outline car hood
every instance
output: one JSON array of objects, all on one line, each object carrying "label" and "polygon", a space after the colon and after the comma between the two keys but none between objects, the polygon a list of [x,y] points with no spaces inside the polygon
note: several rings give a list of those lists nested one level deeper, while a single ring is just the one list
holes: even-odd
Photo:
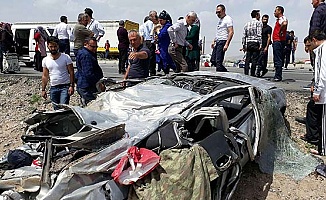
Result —
[{"label": "car hood", "polygon": [[98,97],[95,101],[86,108],[82,108],[77,106],[70,107],[79,117],[84,124],[92,126],[95,128],[104,129],[116,126],[120,124],[126,124],[125,129],[131,139],[137,136],[137,138],[141,139],[146,135],[154,131],[169,116],[177,115],[192,104],[200,99],[202,96],[194,92],[176,87],[158,83],[156,84],[139,84],[131,88],[126,88],[125,90],[118,92],[107,92]]}]

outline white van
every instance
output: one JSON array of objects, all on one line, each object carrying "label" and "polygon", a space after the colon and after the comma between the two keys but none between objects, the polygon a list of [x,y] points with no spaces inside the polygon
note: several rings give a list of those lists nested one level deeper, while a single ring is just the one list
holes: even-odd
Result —
[{"label": "white van", "polygon": [[[28,66],[33,66],[34,63],[34,59],[36,42],[34,38],[34,34],[36,29],[39,25],[31,23],[30,24],[26,23],[22,24],[17,23],[12,25],[12,31],[14,36],[14,40],[16,44],[16,52],[18,56],[18,61],[23,62]],[[43,27],[45,31],[48,36],[52,35],[54,28],[52,27],[47,26],[43,26]]]}]

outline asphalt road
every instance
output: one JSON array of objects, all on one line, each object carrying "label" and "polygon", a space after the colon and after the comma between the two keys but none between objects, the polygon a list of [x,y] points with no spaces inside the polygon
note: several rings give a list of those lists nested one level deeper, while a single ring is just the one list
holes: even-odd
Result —
[{"label": "asphalt road", "polygon": [[[311,70],[311,66],[307,64],[302,64],[294,66],[290,64],[287,70],[283,70],[283,81],[275,83],[278,87],[284,88],[286,90],[297,91],[304,90],[304,87],[308,85],[313,77],[313,73]],[[118,74],[118,60],[112,60],[108,61],[104,60],[100,60],[99,63],[103,70],[105,76],[118,80],[122,79],[124,75]],[[18,76],[26,76],[41,77],[42,73],[37,71],[30,67],[26,67],[22,62],[21,66],[21,70],[19,72],[8,74],[0,74],[0,76],[7,76],[11,75]],[[269,80],[273,77],[274,73],[273,68],[274,70],[272,63],[268,67],[269,72],[264,76],[264,79]],[[232,64],[226,68],[231,72],[243,73],[243,68],[232,67]],[[201,70],[206,71],[215,71],[215,67],[201,67],[200,71]]]}]

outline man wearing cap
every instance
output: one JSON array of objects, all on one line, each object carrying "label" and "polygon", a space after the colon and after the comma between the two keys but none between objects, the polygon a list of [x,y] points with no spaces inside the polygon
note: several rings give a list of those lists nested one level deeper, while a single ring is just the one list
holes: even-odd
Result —
[{"label": "man wearing cap", "polygon": [[88,15],[90,19],[88,24],[87,24],[86,28],[90,30],[94,33],[94,37],[99,41],[101,37],[103,37],[105,33],[103,26],[96,20],[92,17],[93,12],[91,8],[85,8],[85,14],[87,14]]},{"label": "man wearing cap", "polygon": [[124,27],[124,22],[125,21],[121,20],[119,22],[119,27],[117,31],[117,35],[119,43],[118,45],[119,55],[119,66],[118,64],[119,70],[119,74],[125,74],[126,70],[126,64],[128,56],[129,43],[128,34],[127,30]]}]

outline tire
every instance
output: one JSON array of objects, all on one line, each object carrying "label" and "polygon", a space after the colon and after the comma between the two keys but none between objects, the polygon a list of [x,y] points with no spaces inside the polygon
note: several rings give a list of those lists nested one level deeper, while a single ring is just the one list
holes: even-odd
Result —
[{"label": "tire", "polygon": [[98,58],[104,59],[105,55],[106,54],[102,52],[98,52],[97,55]]},{"label": "tire", "polygon": [[25,65],[28,67],[33,67],[34,66],[34,62],[25,62]]}]

